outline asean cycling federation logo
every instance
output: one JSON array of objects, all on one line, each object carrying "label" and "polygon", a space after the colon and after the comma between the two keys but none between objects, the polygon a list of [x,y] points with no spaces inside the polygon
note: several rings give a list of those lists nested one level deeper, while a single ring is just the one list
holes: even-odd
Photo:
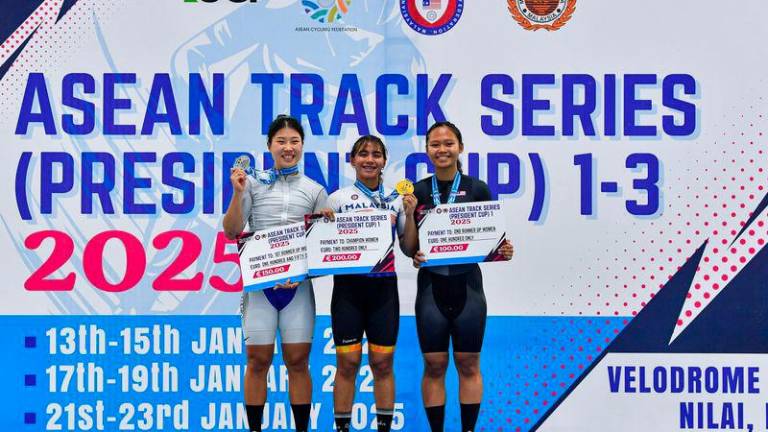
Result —
[{"label": "asean cycling federation logo", "polygon": [[352,0],[302,0],[301,4],[305,12],[314,20],[323,23],[334,23],[342,19],[343,16],[347,14]]},{"label": "asean cycling federation logo", "polygon": [[455,26],[462,14],[464,6],[464,0],[400,0],[400,10],[404,20],[412,29],[421,34],[428,35],[438,35],[446,32]]},{"label": "asean cycling federation logo", "polygon": [[559,29],[565,25],[574,13],[576,5],[576,0],[507,0],[509,10],[515,20],[525,29],[535,31],[540,29],[544,29],[548,31],[554,31]]}]

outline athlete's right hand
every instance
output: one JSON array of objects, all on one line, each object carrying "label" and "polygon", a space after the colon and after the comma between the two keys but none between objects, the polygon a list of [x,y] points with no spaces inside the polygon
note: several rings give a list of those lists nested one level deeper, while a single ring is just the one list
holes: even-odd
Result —
[{"label": "athlete's right hand", "polygon": [[244,170],[237,168],[231,168],[230,178],[234,191],[238,193],[241,193],[245,191],[247,184],[247,176]]},{"label": "athlete's right hand", "polygon": [[415,268],[420,268],[422,264],[426,262],[425,256],[423,252],[419,249],[414,255],[412,259],[412,263]]},{"label": "athlete's right hand", "polygon": [[321,214],[326,218],[331,221],[335,221],[335,214],[332,208],[324,208],[319,210],[320,214]]}]

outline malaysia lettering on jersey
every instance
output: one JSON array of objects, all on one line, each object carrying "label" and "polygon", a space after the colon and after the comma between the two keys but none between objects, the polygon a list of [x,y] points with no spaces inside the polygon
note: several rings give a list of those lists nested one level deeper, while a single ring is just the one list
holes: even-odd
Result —
[{"label": "malaysia lettering on jersey", "polygon": [[[362,200],[358,202],[354,202],[342,203],[339,208],[335,208],[334,210],[340,212],[346,212],[367,210],[369,209],[373,210],[377,210],[384,209],[379,205],[369,200],[363,201]],[[392,203],[386,203],[385,205],[387,210],[397,215],[399,211]]]},{"label": "malaysia lettering on jersey", "polygon": [[395,232],[398,236],[403,233],[405,225],[405,214],[403,209],[402,198],[398,197],[390,202],[385,203],[383,207],[379,202],[364,195],[354,186],[347,186],[336,191],[330,195],[327,202],[327,206],[339,213],[352,212],[361,212],[387,209],[391,214]]}]

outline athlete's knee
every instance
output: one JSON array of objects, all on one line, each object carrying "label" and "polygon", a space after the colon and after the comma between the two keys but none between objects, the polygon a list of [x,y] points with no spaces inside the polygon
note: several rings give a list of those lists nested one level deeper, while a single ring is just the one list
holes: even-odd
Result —
[{"label": "athlete's knee", "polygon": [[384,356],[382,357],[376,357],[378,358],[369,357],[369,364],[372,370],[374,377],[378,379],[385,379],[392,376],[393,370],[393,356]]},{"label": "athlete's knee", "polygon": [[260,376],[265,375],[268,371],[271,365],[272,361],[272,356],[270,352],[269,355],[263,353],[247,353],[247,366],[246,373],[250,375],[255,375]]},{"label": "athlete's knee", "polygon": [[308,356],[303,353],[295,353],[289,354],[284,351],[283,356],[284,363],[289,373],[293,374],[300,373],[306,373],[308,370]]},{"label": "athlete's knee", "polygon": [[457,355],[455,358],[455,362],[458,373],[461,377],[467,378],[474,377],[480,375],[480,370],[479,355]]},{"label": "athlete's knee", "polygon": [[436,379],[441,378],[445,376],[448,364],[448,360],[447,357],[444,358],[425,358],[425,376]]},{"label": "athlete's knee", "polygon": [[360,366],[360,358],[350,358],[346,356],[341,356],[337,358],[337,374],[341,375],[344,379],[355,379]]}]

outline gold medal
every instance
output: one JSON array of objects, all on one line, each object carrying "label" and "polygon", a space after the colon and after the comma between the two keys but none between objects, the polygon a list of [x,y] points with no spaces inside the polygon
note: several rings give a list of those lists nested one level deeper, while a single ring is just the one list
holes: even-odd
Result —
[{"label": "gold medal", "polygon": [[396,183],[395,189],[401,196],[411,194],[414,192],[414,187],[412,182],[406,179],[404,179]]}]

